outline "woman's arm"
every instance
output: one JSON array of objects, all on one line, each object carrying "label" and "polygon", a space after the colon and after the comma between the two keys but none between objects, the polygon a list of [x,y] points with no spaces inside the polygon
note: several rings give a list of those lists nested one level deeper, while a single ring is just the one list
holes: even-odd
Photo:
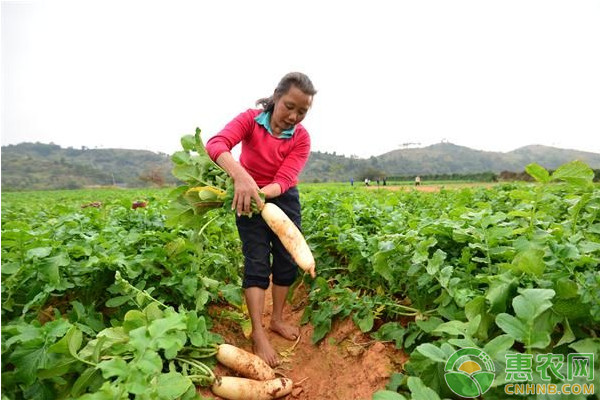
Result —
[{"label": "woman's arm", "polygon": [[234,182],[234,197],[232,205],[232,209],[236,210],[238,215],[250,213],[250,208],[251,200],[254,199],[259,209],[261,209],[263,205],[258,193],[259,189],[257,184],[247,171],[234,159],[231,153],[231,149],[243,140],[246,136],[252,132],[253,118],[253,113],[251,109],[240,114],[226,125],[224,129],[208,141],[206,145],[207,152],[212,159],[227,172]]},{"label": "woman's arm", "polygon": [[280,185],[280,193],[286,192],[289,188],[297,183],[299,175],[307,162],[310,154],[310,138],[307,132],[304,131],[302,136],[299,136],[298,141],[291,152],[287,156],[279,168],[273,179],[273,183]]},{"label": "woman's arm", "polygon": [[261,188],[261,190],[265,195],[266,198],[270,199],[276,197],[277,197],[282,194],[281,187],[278,183],[271,183]]}]

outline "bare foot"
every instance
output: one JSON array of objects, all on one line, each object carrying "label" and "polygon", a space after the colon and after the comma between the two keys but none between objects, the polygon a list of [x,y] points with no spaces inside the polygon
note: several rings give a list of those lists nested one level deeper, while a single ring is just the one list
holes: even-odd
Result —
[{"label": "bare foot", "polygon": [[253,345],[253,349],[254,353],[261,358],[268,364],[272,367],[276,367],[280,363],[276,352],[270,342],[267,336],[265,331],[261,329],[252,332]]},{"label": "bare foot", "polygon": [[300,332],[298,327],[291,325],[287,323],[282,320],[275,320],[271,319],[270,328],[272,331],[276,332],[286,339],[291,340],[296,340],[299,336]]}]

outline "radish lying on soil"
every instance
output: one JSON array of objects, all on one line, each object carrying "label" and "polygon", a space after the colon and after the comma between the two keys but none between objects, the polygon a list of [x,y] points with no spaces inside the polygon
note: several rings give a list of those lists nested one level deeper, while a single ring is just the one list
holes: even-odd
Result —
[{"label": "radish lying on soil", "polygon": [[224,376],[225,377],[217,377],[211,387],[212,393],[229,400],[267,400],[280,398],[292,392],[293,382],[287,378],[278,378],[264,381],[260,381],[244,378]]},{"label": "radish lying on soil", "polygon": [[227,344],[220,344],[218,348],[216,355],[217,360],[222,364],[230,368],[245,377],[261,381],[270,380],[275,378],[275,373],[271,367],[263,360],[259,357],[251,353],[237,347]]}]

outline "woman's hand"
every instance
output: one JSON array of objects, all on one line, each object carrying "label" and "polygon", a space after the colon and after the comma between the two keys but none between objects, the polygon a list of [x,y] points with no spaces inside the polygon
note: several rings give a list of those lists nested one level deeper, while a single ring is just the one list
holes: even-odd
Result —
[{"label": "woman's hand", "polygon": [[253,198],[256,203],[258,208],[260,211],[264,205],[259,195],[259,187],[251,176],[241,167],[241,170],[232,177],[234,181],[234,196],[232,204],[232,209],[235,210],[238,216],[251,213],[251,202]]},{"label": "woman's hand", "polygon": [[259,210],[264,206],[259,195],[259,189],[257,184],[247,171],[237,162],[229,152],[223,152],[216,160],[217,164],[225,170],[234,181],[234,196],[232,204],[232,210],[235,210],[238,216],[245,214],[250,214],[251,199],[254,199]]}]

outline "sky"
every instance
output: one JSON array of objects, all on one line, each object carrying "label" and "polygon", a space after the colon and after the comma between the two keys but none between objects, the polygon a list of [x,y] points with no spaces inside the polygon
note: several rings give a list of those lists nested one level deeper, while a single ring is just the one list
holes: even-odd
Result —
[{"label": "sky", "polygon": [[507,152],[526,145],[538,144],[600,153],[600,0],[532,0],[324,1],[320,0],[284,1],[218,1],[56,0],[52,1],[1,1],[1,145],[31,142],[53,143],[66,147],[145,149],[169,154],[180,149],[180,137],[202,128],[204,142],[241,112],[254,107],[257,99],[271,95],[281,77],[292,70],[307,73],[318,91],[304,123],[311,136],[313,150],[366,158],[402,148],[426,146],[444,141],[480,150]]}]

